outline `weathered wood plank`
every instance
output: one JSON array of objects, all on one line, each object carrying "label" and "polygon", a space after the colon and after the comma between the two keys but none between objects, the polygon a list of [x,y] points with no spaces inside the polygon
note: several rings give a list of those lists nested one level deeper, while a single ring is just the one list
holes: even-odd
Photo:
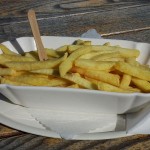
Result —
[{"label": "weathered wood plank", "polygon": [[[122,9],[130,7],[138,7],[146,5],[148,5],[150,2],[149,0],[102,0],[54,0],[49,1],[47,0],[31,0],[33,1],[27,0],[21,0],[16,2],[16,0],[2,0],[0,4],[0,24],[3,24],[11,22],[16,22],[21,20],[25,20],[27,19],[26,14],[28,10],[29,9],[33,8],[36,10],[38,18],[61,15],[61,16],[66,15],[72,13],[78,13],[94,11],[101,11],[99,12],[113,10],[118,9]],[[16,4],[17,2],[17,6]]]},{"label": "weathered wood plank", "polygon": [[[69,36],[79,36],[83,33],[87,31],[88,29],[95,28],[98,32],[102,34],[106,34],[116,32],[126,31],[130,30],[131,31],[137,29],[143,29],[148,30],[146,29],[150,27],[150,5],[146,6],[133,8],[121,9],[117,9],[114,11],[101,12],[97,11],[88,13],[83,13],[76,15],[71,15],[52,17],[39,19],[38,21],[40,29],[42,35],[50,35]],[[32,35],[30,26],[28,21],[22,21],[24,22],[16,23],[10,23],[9,25],[1,26],[0,27],[0,35],[2,35],[8,37],[8,39],[16,37],[25,36],[30,36]]]},{"label": "weathered wood plank", "polygon": [[127,148],[133,149],[131,148],[137,149],[137,148],[141,149],[148,148],[150,141],[150,136],[148,135],[138,135],[121,138],[114,139],[108,140],[98,140],[92,141],[88,140],[83,141],[79,140],[67,140],[50,138],[46,138],[41,136],[37,136],[30,134],[24,134],[24,135],[13,137],[8,138],[0,141],[0,149],[16,149],[29,150],[27,149],[38,150],[40,149],[45,150],[49,149],[52,150],[61,150],[59,149],[68,150],[85,150],[83,149],[90,150],[95,150],[99,149],[108,150],[118,150]]},{"label": "weathered wood plank", "polygon": [[150,43],[150,30],[143,30],[139,31],[135,31],[119,34],[113,34],[109,36],[110,35],[106,35],[102,37],[104,38],[109,39],[118,39],[127,40],[139,42],[143,42]]},{"label": "weathered wood plank", "polygon": [[[127,40],[139,42],[143,42],[150,43],[150,30],[140,30],[142,31],[130,32],[119,34],[115,34],[115,33],[110,35],[106,35],[102,37],[104,38],[109,39],[118,39]],[[5,41],[9,40],[9,38],[5,36],[1,36],[0,39],[0,43],[4,42]],[[79,33],[80,35],[83,33]],[[70,35],[73,36],[75,35]]]},{"label": "weathered wood plank", "polygon": [[3,138],[12,136],[19,135],[22,133],[18,131],[13,129],[0,124],[0,139]]}]

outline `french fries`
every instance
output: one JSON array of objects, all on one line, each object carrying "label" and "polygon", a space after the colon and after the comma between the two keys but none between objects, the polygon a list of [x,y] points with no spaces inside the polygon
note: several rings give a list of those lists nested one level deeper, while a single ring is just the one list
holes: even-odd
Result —
[{"label": "french fries", "polygon": [[0,45],[0,50],[2,50],[3,54],[4,54],[16,55],[18,54],[8,49],[5,45],[1,44]]},{"label": "french fries", "polygon": [[63,76],[63,78],[73,82],[74,83],[75,83],[81,86],[82,87],[89,89],[97,89],[97,86],[93,83],[83,78],[77,73],[73,74],[67,74]]},{"label": "french fries", "polygon": [[29,62],[25,61],[27,62],[18,62],[14,61],[10,62],[5,62],[3,65],[7,67],[12,68],[16,70],[23,70],[27,71],[41,69],[53,68],[57,66],[63,61],[67,58],[67,53],[64,53],[66,54],[62,57],[57,59],[51,60],[47,60],[43,62],[44,61],[40,61],[36,62],[38,61]]},{"label": "french fries", "polygon": [[9,68],[0,68],[0,76],[9,75],[15,75],[16,73],[17,72],[13,69]]},{"label": "french fries", "polygon": [[150,70],[149,66],[140,64],[136,59],[137,59],[140,53],[139,50],[133,49],[123,48],[119,46],[111,46],[111,43],[108,42],[102,45],[92,45],[92,41],[85,41],[79,39],[71,45],[64,45],[56,49],[47,48],[45,49],[48,56],[48,60],[44,61],[39,61],[38,55],[37,51],[25,52],[23,55],[15,53],[10,50],[4,45],[0,44],[0,48],[3,53],[0,56],[0,80],[1,84],[8,84],[18,86],[38,86],[57,87],[85,89],[97,90],[104,91],[113,92],[130,93],[137,92],[150,93]]},{"label": "french fries", "polygon": [[22,75],[20,76],[15,76],[13,77],[7,76],[6,79],[10,80],[10,81],[22,83],[30,85],[39,86],[49,86],[53,87],[58,86],[68,85],[70,82],[61,78],[56,78],[49,80],[48,78],[38,77],[34,78],[36,77],[33,75]]},{"label": "french fries", "polygon": [[60,75],[61,77],[65,75],[72,67],[73,63],[77,58],[86,53],[89,53],[91,51],[91,47],[89,46],[85,48],[83,47],[84,48],[80,48],[73,53],[70,54],[66,60],[61,63],[59,67],[60,73]]},{"label": "french fries", "polygon": [[150,71],[143,69],[137,66],[134,66],[128,63],[124,62],[118,62],[117,64],[116,62],[115,68],[120,71],[129,75],[134,76],[132,77],[137,77],[137,78],[145,80],[150,81]]},{"label": "french fries", "polygon": [[75,61],[74,64],[75,66],[86,69],[102,70],[108,70],[112,68],[115,64],[115,62],[111,62],[99,61],[100,62],[96,61],[83,59],[79,59]]},{"label": "french fries", "polygon": [[150,83],[147,81],[136,78],[132,78],[132,82],[140,89],[145,92],[148,92],[146,93],[150,92]]}]

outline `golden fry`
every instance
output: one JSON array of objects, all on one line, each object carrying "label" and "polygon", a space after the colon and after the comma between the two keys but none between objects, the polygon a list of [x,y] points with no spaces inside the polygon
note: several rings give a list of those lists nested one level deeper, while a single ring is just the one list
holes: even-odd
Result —
[{"label": "golden fry", "polygon": [[10,68],[0,68],[0,76],[9,75],[15,75],[16,73],[16,71]]},{"label": "golden fry", "polygon": [[100,51],[92,51],[89,53],[83,55],[78,58],[85,59],[93,59],[94,61],[94,57],[98,56],[102,54],[106,54],[113,53],[115,52],[113,50],[109,50],[107,51],[104,50]]},{"label": "golden fry", "polygon": [[115,64],[115,62],[107,62],[101,61],[103,62],[98,62],[91,60],[81,59],[77,59],[74,64],[75,66],[86,69],[102,70],[108,70],[112,68]]},{"label": "golden fry", "polygon": [[114,52],[110,53],[106,53],[98,55],[92,58],[93,60],[98,61],[109,60],[107,59],[119,57],[120,59],[120,55],[121,56],[119,52]]},{"label": "golden fry", "polygon": [[111,92],[116,92],[127,93],[131,93],[134,91],[125,90],[110,84],[102,82],[98,83],[98,89],[101,90]]},{"label": "golden fry", "polygon": [[39,61],[39,59],[37,51],[29,51],[31,52],[27,52],[23,55],[26,57],[30,57],[35,61]]},{"label": "golden fry", "polygon": [[60,75],[61,77],[65,75],[72,67],[73,63],[76,59],[82,55],[90,52],[91,51],[91,47],[90,46],[85,48],[84,47],[77,50],[69,55],[68,58],[59,65],[59,69]]},{"label": "golden fry", "polygon": [[42,69],[53,68],[59,65],[60,63],[66,59],[67,56],[67,52],[63,57],[57,59],[51,60],[41,61],[35,62],[37,61],[33,62],[7,62],[3,64],[7,67],[8,67],[12,68],[16,70],[23,70],[28,71]]},{"label": "golden fry", "polygon": [[18,54],[8,49],[5,45],[1,44],[0,43],[0,48],[4,54],[17,55],[18,55]]},{"label": "golden fry", "polygon": [[18,76],[12,77],[14,76],[8,77],[7,75],[7,79],[8,79],[15,82],[20,82],[26,84],[37,86],[53,86],[51,87],[57,86],[66,85],[70,84],[69,81],[65,80],[61,78],[58,78],[50,79],[36,76],[36,79],[34,75],[21,75],[23,76]]},{"label": "golden fry", "polygon": [[111,84],[115,86],[118,86],[119,88],[120,82],[120,76],[118,75],[113,74],[103,71],[91,70],[87,70],[89,71],[85,71],[83,75],[88,77],[91,78],[105,82]]},{"label": "golden fry", "polygon": [[73,84],[69,86],[66,87],[71,88],[80,88],[78,84]]},{"label": "golden fry", "polygon": [[45,48],[47,55],[50,56],[54,57],[59,58],[60,56],[57,51],[56,51],[52,49]]},{"label": "golden fry", "polygon": [[15,81],[12,81],[8,79],[4,78],[1,79],[1,84],[7,84],[19,86],[29,86],[31,85],[27,84]]},{"label": "golden fry", "polygon": [[144,92],[148,93],[149,91],[150,93],[150,82],[136,78],[132,78],[132,82],[140,89]]},{"label": "golden fry", "polygon": [[82,87],[89,89],[97,89],[97,86],[89,81],[81,77],[79,74],[76,73],[72,74],[74,73],[70,74],[67,74],[63,76],[63,78],[68,80],[76,84],[77,84]]},{"label": "golden fry", "polygon": [[150,71],[148,70],[143,69],[139,67],[131,65],[131,64],[123,62],[117,62],[115,66],[116,69],[124,73],[132,76],[135,77],[145,80],[150,81]]},{"label": "golden fry", "polygon": [[98,89],[102,91],[115,92],[127,93],[131,93],[133,91],[123,89],[112,85],[98,80],[91,78],[86,77],[86,79],[94,83],[98,86]]},{"label": "golden fry", "polygon": [[[132,50],[127,48],[123,48],[116,46],[111,46],[97,45],[92,45],[91,47],[93,52],[94,51],[111,51],[113,50],[115,52],[120,52],[120,55],[125,58],[136,57],[137,59],[138,55],[139,57],[140,51],[136,49],[132,49]],[[71,53],[74,51],[75,51],[80,48],[85,47],[86,49],[86,45],[69,45],[68,48],[68,52]]]},{"label": "golden fry", "polygon": [[59,70],[57,69],[40,69],[38,70],[34,70],[29,72],[40,74],[49,75],[54,75],[58,76],[59,74]]},{"label": "golden fry", "polygon": [[122,81],[121,79],[120,86],[122,88],[128,88],[130,84],[131,80],[131,76],[127,74],[123,74]]},{"label": "golden fry", "polygon": [[34,61],[36,60],[30,57],[28,57],[16,55],[2,54],[0,55],[0,59],[7,59],[9,61],[14,61],[18,62],[16,61],[21,62],[28,61],[31,62],[29,61]]}]

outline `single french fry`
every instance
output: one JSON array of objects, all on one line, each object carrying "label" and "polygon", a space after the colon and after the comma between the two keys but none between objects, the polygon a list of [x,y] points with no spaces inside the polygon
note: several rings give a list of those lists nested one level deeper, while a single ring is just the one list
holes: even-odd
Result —
[{"label": "single french fry", "polygon": [[[123,58],[136,57],[137,59],[138,55],[139,57],[140,51],[136,49],[132,49],[124,48],[116,46],[111,46],[97,45],[93,45],[91,47],[93,52],[94,51],[106,51],[113,50],[115,53],[116,51],[120,52],[120,54]],[[75,51],[80,48],[84,46],[85,47],[87,46],[85,45],[68,45],[68,52],[71,53],[74,51]]]},{"label": "single french fry", "polygon": [[[74,67],[76,66],[72,67],[71,72],[75,73],[79,73],[80,75],[84,75],[84,72],[87,71],[87,73],[89,69],[85,69],[78,67]],[[105,72],[109,72],[108,73],[112,70],[105,70]]]},{"label": "single french fry", "polygon": [[0,59],[6,59],[10,61],[17,61],[15,62],[19,61],[18,62],[30,61],[34,61],[36,60],[30,57],[27,57],[19,55],[13,55],[5,54],[1,54],[0,57]]},{"label": "single french fry", "polygon": [[26,57],[30,57],[34,60],[32,61],[38,61],[39,59],[34,57],[31,53],[25,53],[24,57],[25,56]]},{"label": "single french fry", "polygon": [[134,84],[140,89],[144,92],[148,93],[149,91],[150,93],[150,82],[146,81],[147,80],[143,80],[136,78],[132,77],[132,79],[131,79]]},{"label": "single french fry", "polygon": [[113,62],[124,61],[124,58],[119,57],[116,57],[112,58],[107,58],[103,60],[100,61],[112,61]]},{"label": "single french fry", "polygon": [[99,82],[98,85],[98,89],[103,91],[114,92],[128,93],[132,93],[134,91],[125,90],[121,88],[117,87],[107,83],[101,82]]},{"label": "single french fry", "polygon": [[38,70],[33,70],[29,72],[40,74],[49,75],[54,75],[58,76],[59,74],[59,70],[57,69],[40,69]]},{"label": "single french fry", "polygon": [[78,84],[73,84],[69,86],[66,87],[71,88],[80,88]]},{"label": "single french fry", "polygon": [[123,88],[130,91],[141,93],[140,92],[142,91],[138,88],[137,88],[129,86],[128,88]]},{"label": "single french fry", "polygon": [[79,49],[80,48],[86,47],[82,45],[68,45],[67,50],[68,53],[70,54],[75,51]]},{"label": "single french fry", "polygon": [[54,49],[45,48],[45,50],[48,56],[50,56],[54,57],[59,58],[60,56],[57,51],[53,50]]},{"label": "single french fry", "polygon": [[34,75],[23,75],[21,76],[13,76],[9,77],[7,76],[6,78],[12,81],[17,82],[22,82],[20,83],[28,84],[36,86],[53,86],[51,87],[57,86],[66,85],[70,84],[70,82],[64,79],[60,78],[58,78],[50,79],[36,76],[36,79]]},{"label": "single french fry", "polygon": [[131,93],[133,91],[123,89],[112,85],[98,80],[92,78],[86,77],[85,76],[86,79],[94,83],[98,86],[98,89],[102,91],[115,92],[127,93]]},{"label": "single french fry", "polygon": [[136,62],[136,58],[126,58],[125,61],[126,62],[134,66],[136,66],[142,69],[146,70],[150,70],[150,69],[148,65],[144,65],[140,64],[137,60]]},{"label": "single french fry", "polygon": [[126,58],[125,61],[126,62],[130,64],[135,66],[139,66],[140,63],[138,61],[137,62],[135,57],[134,57],[130,57],[132,58]]},{"label": "single french fry", "polygon": [[28,72],[26,71],[16,71],[16,73],[12,76],[18,76],[28,74]]},{"label": "single french fry", "polygon": [[61,77],[65,75],[72,67],[73,63],[77,58],[86,53],[89,53],[91,51],[91,47],[90,46],[85,48],[84,47],[77,50],[69,55],[68,58],[59,65],[59,69],[60,75]]},{"label": "single french fry", "polygon": [[103,62],[105,61],[101,62],[97,62],[92,60],[81,59],[77,59],[74,63],[75,66],[86,69],[102,70],[108,70],[112,68],[115,64],[115,62]]},{"label": "single french fry", "polygon": [[145,80],[150,81],[150,71],[148,70],[143,69],[140,67],[134,66],[128,63],[122,62],[117,62],[115,66],[114,67],[118,70],[122,72],[131,76],[139,78]]},{"label": "single french fry", "polygon": [[120,53],[118,52],[114,52],[110,53],[106,53],[98,55],[92,58],[92,60],[98,61],[107,60],[107,59],[119,57],[120,59]]},{"label": "single french fry", "polygon": [[84,73],[86,70],[82,68],[73,66],[71,69],[71,72],[75,73],[79,73],[80,75],[84,75]]},{"label": "single french fry", "polygon": [[31,85],[19,82],[15,81],[12,81],[8,79],[4,78],[1,79],[1,84],[6,84],[20,86],[31,86]]},{"label": "single french fry", "polygon": [[5,45],[1,44],[0,43],[0,48],[4,54],[16,55],[20,55],[16,53],[7,48]]},{"label": "single french fry", "polygon": [[120,87],[123,88],[128,88],[130,84],[131,80],[131,76],[127,74],[123,74],[123,76],[120,83]]},{"label": "single french fry", "polygon": [[41,61],[29,62],[7,62],[3,64],[7,67],[8,67],[12,68],[16,70],[23,70],[28,71],[42,69],[53,68],[57,66],[63,61],[66,59],[67,55],[67,52],[63,57],[52,60]]},{"label": "single french fry", "polygon": [[79,57],[79,59],[90,59],[95,56],[100,54],[98,53],[100,52],[91,52],[86,54],[85,54]]},{"label": "single french fry", "polygon": [[68,45],[63,45],[65,46],[62,46],[54,50],[59,54],[64,54],[66,51],[67,53]]},{"label": "single french fry", "polygon": [[31,51],[29,52],[25,52],[24,56],[27,57],[32,57],[32,59],[36,60],[34,61],[39,61],[39,57],[37,51]]},{"label": "single french fry", "polygon": [[89,89],[97,89],[97,86],[89,81],[83,78],[82,78],[79,74],[75,73],[70,74],[68,73],[64,75],[63,78],[68,80],[76,84],[77,84],[82,87]]},{"label": "single french fry", "polygon": [[[49,79],[56,78],[54,76],[41,74],[34,73],[26,71],[16,71],[15,74],[14,73],[12,77],[16,77],[25,76],[29,76],[35,78],[33,77],[37,77]],[[7,78],[7,79],[11,77],[11,76],[6,75],[3,77]]]},{"label": "single french fry", "polygon": [[126,48],[124,48],[116,46],[106,46],[102,45],[104,46],[92,46],[92,50],[96,51],[99,50],[97,51],[102,50],[111,50],[118,51],[122,57],[126,58],[131,57],[136,57],[137,59],[138,55],[139,57],[140,51],[136,49],[131,49],[133,50]]},{"label": "single french fry", "polygon": [[92,70],[89,70],[85,71],[83,75],[88,77],[91,78],[105,82],[111,84],[115,86],[118,86],[119,88],[120,82],[120,76],[115,74],[113,74],[103,71]]},{"label": "single french fry", "polygon": [[14,69],[8,68],[0,68],[0,76],[9,75],[15,75],[16,71]]},{"label": "single french fry", "polygon": [[118,86],[120,85],[120,77],[119,75],[108,73],[110,72],[102,71],[93,70],[78,68],[80,67],[73,67],[72,70],[72,72],[75,72],[85,76],[85,78],[87,77],[102,81],[113,85]]},{"label": "single french fry", "polygon": [[92,51],[89,53],[83,55],[78,58],[85,59],[92,59],[97,56],[103,54],[113,53],[115,51],[111,50],[106,51],[102,50],[103,51]]},{"label": "single french fry", "polygon": [[0,66],[4,66],[2,65],[5,64],[5,63],[11,61],[8,59],[3,57],[2,58],[0,54]]}]

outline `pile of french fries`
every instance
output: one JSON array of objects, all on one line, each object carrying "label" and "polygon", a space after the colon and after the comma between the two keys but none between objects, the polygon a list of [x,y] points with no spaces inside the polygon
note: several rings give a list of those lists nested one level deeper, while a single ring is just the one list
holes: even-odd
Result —
[{"label": "pile of french fries", "polygon": [[91,41],[84,41],[79,39],[71,45],[65,45],[58,48],[56,50],[52,49],[44,48],[48,56],[48,60],[44,61],[39,61],[38,53],[35,51],[26,52],[22,55],[14,52],[10,50],[5,46],[1,44],[0,47],[2,53],[0,56],[0,80],[1,84],[8,84],[20,86],[39,86],[62,87],[73,88],[88,89],[104,91],[112,92],[131,93],[135,92],[150,93],[150,70],[149,66],[141,64],[136,60],[140,54],[140,50],[123,48],[117,45],[112,47],[109,42],[102,45],[92,45]]}]

